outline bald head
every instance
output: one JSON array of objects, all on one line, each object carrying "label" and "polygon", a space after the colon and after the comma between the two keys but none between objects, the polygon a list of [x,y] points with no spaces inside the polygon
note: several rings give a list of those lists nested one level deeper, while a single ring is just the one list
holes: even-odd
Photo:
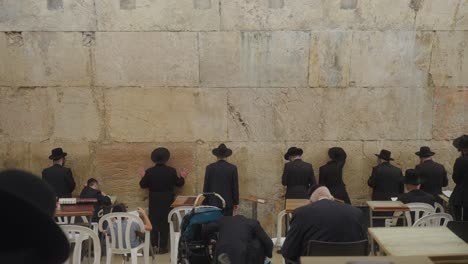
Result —
[{"label": "bald head", "polygon": [[318,188],[311,194],[310,198],[310,202],[313,203],[323,199],[333,200],[333,197],[330,192],[328,188],[324,186]]}]

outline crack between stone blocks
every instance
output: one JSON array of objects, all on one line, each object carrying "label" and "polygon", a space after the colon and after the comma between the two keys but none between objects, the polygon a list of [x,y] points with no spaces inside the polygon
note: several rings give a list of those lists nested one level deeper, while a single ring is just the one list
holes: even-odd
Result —
[{"label": "crack between stone blocks", "polygon": [[223,0],[218,0],[218,4],[219,20],[220,18],[219,22],[219,26],[218,31],[221,31],[222,29],[222,5],[221,1]]},{"label": "crack between stone blocks", "polygon": [[[307,83],[307,87],[311,87],[310,80],[311,58],[311,54],[312,36],[312,32],[310,31],[308,31],[309,40],[308,43],[308,55],[307,72],[307,77],[306,81]],[[319,79],[318,82],[319,83],[320,83]],[[319,84],[318,85],[319,87]]]},{"label": "crack between stone blocks", "polygon": [[462,0],[459,0],[455,10],[455,13],[453,19],[453,23],[451,29],[454,30],[456,26],[457,22],[457,18],[461,3]]},{"label": "crack between stone blocks", "polygon": [[93,0],[94,13],[95,17],[95,29],[97,32],[98,28],[98,17],[96,4],[96,0]]},{"label": "crack between stone blocks", "polygon": [[201,62],[200,45],[200,32],[197,32],[197,45],[198,61],[198,87],[202,86],[201,85]]}]

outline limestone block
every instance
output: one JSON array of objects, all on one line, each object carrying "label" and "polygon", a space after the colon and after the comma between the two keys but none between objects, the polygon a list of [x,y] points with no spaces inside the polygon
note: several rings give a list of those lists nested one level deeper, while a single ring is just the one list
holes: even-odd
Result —
[{"label": "limestone block", "polygon": [[96,84],[106,86],[198,86],[198,67],[197,34],[185,32],[97,32],[96,37]]},{"label": "limestone block", "polygon": [[6,62],[9,60],[8,52],[7,51],[8,43],[8,39],[6,35],[7,34],[0,33],[0,61],[3,63],[0,63],[0,85],[6,86],[10,86],[13,85],[10,70]]},{"label": "limestone block", "polygon": [[99,92],[87,87],[63,87],[59,88],[50,88],[49,94],[53,103],[54,119],[54,130],[53,137],[57,139],[77,141],[95,141],[99,138],[100,132],[101,120],[100,111],[103,106],[102,97]]},{"label": "limestone block", "polygon": [[2,159],[3,167],[5,169],[17,169],[21,170],[30,171],[31,158],[30,157],[30,144],[26,142],[17,142],[11,141],[3,144],[2,143],[3,147],[4,155]]},{"label": "limestone block", "polygon": [[460,4],[459,5],[458,10],[456,13],[455,19],[454,24],[455,22],[454,29],[457,30],[468,30],[468,0],[460,0]]},{"label": "limestone block", "polygon": [[179,172],[180,168],[186,167],[190,173],[186,181],[186,185],[179,190],[186,193],[192,192],[194,184],[194,178],[195,164],[194,155],[195,151],[193,143],[142,143],[136,144],[120,143],[122,144],[100,145],[96,147],[94,166],[95,166],[95,176],[101,183],[105,192],[114,195],[118,195],[118,201],[125,203],[131,208],[138,206],[148,207],[148,191],[140,188],[139,184],[140,178],[139,171],[150,167],[154,165],[150,159],[150,155],[153,149],[160,146],[167,147],[171,153],[171,157],[168,165],[172,166]]},{"label": "limestone block", "polygon": [[462,0],[433,0],[431,1],[420,1],[421,5],[416,16],[416,21],[415,25],[417,30],[452,30],[454,21],[456,15],[459,4]]},{"label": "limestone block", "polygon": [[420,162],[419,157],[415,155],[421,146],[429,146],[432,151],[436,153],[433,159],[437,162],[441,163],[445,167],[449,174],[449,188],[453,188],[454,184],[451,178],[454,160],[460,155],[452,145],[451,141],[415,141],[386,141],[364,142],[364,147],[365,163],[364,169],[365,175],[370,176],[372,171],[372,167],[377,165],[376,161],[377,159],[374,154],[379,153],[382,148],[392,151],[392,157],[396,160],[393,161],[394,165],[402,169],[404,175],[405,169],[413,169]]},{"label": "limestone block", "polygon": [[468,49],[467,45],[468,39],[468,31],[439,31],[435,33],[434,46],[432,56],[430,71],[434,85],[437,87],[446,86],[468,86],[468,61],[466,58],[468,57]]},{"label": "limestone block", "polygon": [[161,88],[114,88],[105,90],[106,117],[109,136],[113,140],[127,142],[149,142],[153,141],[170,142],[183,142],[201,140],[206,141],[221,140],[226,138],[226,91],[215,89]]},{"label": "limestone block", "polygon": [[307,70],[309,43],[309,33],[297,31],[291,32],[282,32],[212,32],[200,33],[200,77],[202,86],[219,87],[307,87]]},{"label": "limestone block", "polygon": [[[339,0],[324,1],[324,16],[323,29],[339,29],[370,30],[412,30],[414,27],[415,10],[411,6],[411,0],[378,0],[380,1],[368,0],[348,1]],[[349,4],[345,3],[352,2]]]},{"label": "limestone block", "polygon": [[227,119],[229,140],[238,141],[273,141],[296,140],[316,140],[321,138],[321,128],[323,105],[324,93],[323,89],[292,89],[265,88],[261,89],[241,88],[229,89],[228,96],[228,114]]},{"label": "limestone block", "polygon": [[436,88],[434,92],[434,103],[433,138],[438,140],[449,139],[453,139],[468,131],[468,88]]},{"label": "limestone block", "polygon": [[432,90],[427,88],[355,88],[351,89],[339,89],[327,90],[326,96],[323,100],[325,109],[322,114],[323,124],[323,139],[328,140],[369,140],[390,139],[394,140],[417,139],[430,139],[432,127]]},{"label": "limestone block", "polygon": [[353,34],[353,41],[351,49],[350,76],[350,85],[355,85],[359,87],[422,87],[427,85],[427,81],[433,37],[431,32],[398,31],[374,32],[358,31]]},{"label": "limestone block", "polygon": [[51,116],[52,112],[47,92],[47,89],[39,88],[12,88],[4,87],[0,89],[0,131],[11,141],[40,141],[48,139],[51,133],[53,121]]},{"label": "limestone block", "polygon": [[74,196],[79,196],[85,184],[88,179],[94,177],[93,170],[93,166],[90,147],[88,143],[52,142],[48,142],[44,143],[31,143],[30,148],[30,152],[26,154],[31,159],[30,171],[39,176],[42,176],[42,169],[52,166],[52,161],[48,159],[52,149],[57,147],[61,147],[67,153],[65,166],[71,169],[76,183],[76,187],[73,193]]},{"label": "limestone block", "polygon": [[347,87],[349,80],[350,64],[352,41],[352,32],[348,31],[325,31],[321,32],[312,32],[311,41],[309,69],[309,86],[314,87]]},{"label": "limestone block", "polygon": [[92,31],[96,30],[96,20],[94,4],[94,0],[62,1],[56,1],[59,5],[55,5],[52,1],[48,6],[48,1],[44,0],[39,1],[35,0],[31,0],[11,1],[8,0],[4,1],[0,1],[0,31]]},{"label": "limestone block", "polygon": [[221,0],[221,30],[301,30],[320,29],[323,22],[323,1],[317,0],[310,0],[306,1],[298,0],[285,0],[283,7],[278,8],[274,5],[270,6],[271,0],[250,1],[238,0]]},{"label": "limestone block", "polygon": [[141,0],[135,1],[134,6],[129,9],[121,8],[120,1],[108,0],[96,1],[96,7],[98,15],[98,27],[100,31],[193,31],[218,30],[220,21],[219,7],[218,0],[189,0],[167,1]]},{"label": "limestone block", "polygon": [[[7,44],[0,44],[0,47],[5,48],[0,54],[5,59],[3,69],[1,68],[0,76],[9,76],[10,84],[17,86],[56,86],[60,85],[81,86],[90,84],[90,61],[89,48],[82,45],[82,33],[60,32],[23,32],[15,37],[20,40],[19,42],[4,36],[0,41],[7,41]],[[0,77],[0,81],[6,81],[7,83],[0,83],[0,85],[8,85],[8,78]]]}]

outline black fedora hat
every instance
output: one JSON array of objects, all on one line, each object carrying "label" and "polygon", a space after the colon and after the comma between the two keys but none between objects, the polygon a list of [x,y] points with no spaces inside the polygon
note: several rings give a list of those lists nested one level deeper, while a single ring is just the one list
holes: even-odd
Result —
[{"label": "black fedora hat", "polygon": [[387,150],[383,149],[382,149],[379,154],[376,154],[374,155],[382,159],[388,161],[393,160],[395,159],[391,158],[391,152]]},{"label": "black fedora hat", "polygon": [[53,150],[52,148],[51,155],[49,157],[50,160],[57,160],[66,156],[67,154],[65,151],[64,153],[62,148],[54,148]]},{"label": "black fedora hat", "polygon": [[50,186],[39,177],[23,171],[14,170],[0,171],[0,198],[2,202],[2,210],[9,213],[0,218],[0,225],[4,227],[2,235],[4,239],[0,239],[0,250],[4,252],[16,252],[16,257],[18,262],[7,262],[10,263],[62,263],[68,258],[69,252],[69,244],[67,238],[58,225],[54,222],[53,217],[55,213],[56,199],[55,194]]},{"label": "black fedora hat", "polygon": [[453,146],[459,150],[462,149],[468,149],[468,135],[465,134],[457,138],[453,141]]},{"label": "black fedora hat", "polygon": [[418,156],[423,157],[429,157],[434,155],[435,153],[431,151],[429,147],[425,146],[421,146],[423,147],[420,147],[420,151],[414,153]]},{"label": "black fedora hat", "polygon": [[168,149],[163,147],[159,147],[159,148],[154,149],[151,154],[151,159],[153,162],[158,164],[165,163],[169,160],[170,156],[170,153]]},{"label": "black fedora hat", "polygon": [[419,174],[418,174],[416,170],[412,169],[407,169],[405,172],[405,176],[403,180],[404,185],[405,184],[414,185],[419,185],[423,182],[422,181]]},{"label": "black fedora hat", "polygon": [[288,153],[284,154],[284,158],[285,160],[289,160],[289,157],[292,156],[301,156],[303,154],[303,150],[300,148],[294,147],[290,147],[287,151],[287,152]]},{"label": "black fedora hat", "polygon": [[213,149],[211,153],[217,157],[225,158],[231,156],[232,154],[232,150],[228,148],[227,147],[224,143],[223,143],[218,146],[218,147]]},{"label": "black fedora hat", "polygon": [[330,159],[337,161],[342,161],[346,159],[347,155],[343,148],[339,147],[333,147],[328,150],[328,155]]}]

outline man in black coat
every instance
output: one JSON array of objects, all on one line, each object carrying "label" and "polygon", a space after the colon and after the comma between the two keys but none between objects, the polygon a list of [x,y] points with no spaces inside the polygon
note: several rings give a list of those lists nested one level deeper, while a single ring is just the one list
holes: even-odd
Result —
[{"label": "man in black coat", "polygon": [[291,161],[285,164],[283,173],[282,178],[282,184],[287,187],[285,197],[285,199],[307,199],[308,190],[311,186],[316,184],[316,180],[314,174],[313,168],[311,164],[303,161],[301,157],[303,153],[302,149],[294,147],[290,147],[284,157],[285,160]]},{"label": "man in black coat", "polygon": [[[234,165],[226,161],[226,158],[232,155],[232,149],[227,148],[225,144],[221,144],[216,148],[211,151],[218,159],[215,163],[209,164],[206,168],[204,181],[203,192],[215,192],[221,195],[226,202],[226,206],[224,212],[225,216],[233,216],[233,210],[238,208],[239,203],[238,176],[237,167]],[[221,203],[215,196],[211,196],[203,203],[214,206],[222,207]]]},{"label": "man in black coat", "polygon": [[76,185],[73,177],[71,169],[64,167],[66,161],[65,156],[66,158],[67,153],[63,152],[62,148],[54,148],[48,159],[53,160],[53,166],[47,168],[42,171],[42,179],[52,186],[52,188],[55,192],[57,197],[62,198],[70,198],[71,194],[74,190]]},{"label": "man in black coat", "polygon": [[333,197],[325,186],[314,186],[310,200],[311,204],[298,208],[294,211],[289,230],[287,233],[286,238],[281,250],[283,257],[292,261],[298,261],[300,257],[306,253],[308,241],[313,240],[327,242],[350,242],[364,240],[367,238],[365,218],[361,210],[350,205],[333,201]]},{"label": "man in black coat", "polygon": [[421,150],[415,153],[415,154],[420,157],[420,163],[415,168],[418,172],[422,180],[421,189],[422,190],[433,195],[440,204],[443,201],[437,195],[442,193],[442,187],[447,187],[448,183],[447,171],[445,170],[444,166],[432,160],[432,157],[435,153],[431,151],[429,147],[424,146],[419,149]]},{"label": "man in black coat", "polygon": [[455,216],[455,220],[460,221],[468,221],[468,135],[464,135],[454,140],[453,145],[461,152],[461,156],[457,158],[454,164],[453,169],[453,173],[452,178],[456,185],[450,197],[449,203],[453,206]]},{"label": "man in black coat", "polygon": [[343,201],[348,204],[351,204],[351,202],[344,183],[343,178],[343,168],[345,164],[347,155],[343,149],[339,147],[333,147],[328,150],[328,155],[330,159],[327,163],[319,168],[319,184],[324,185],[329,189],[331,193],[334,197]]},{"label": "man in black coat", "polygon": [[273,243],[271,239],[265,232],[258,221],[251,219],[249,219],[241,215],[237,215],[235,216],[224,216],[217,221],[209,224],[209,228],[213,231],[218,231],[218,240],[216,244],[216,248],[215,255],[219,263],[240,264],[263,264],[266,257],[272,258]]},{"label": "man in black coat", "polygon": [[380,154],[374,154],[379,158],[377,159],[378,165],[373,168],[372,173],[368,181],[368,185],[373,189],[372,196],[372,200],[380,201],[387,200],[391,200],[391,197],[398,197],[402,193],[404,188],[402,181],[403,177],[401,169],[389,163],[394,158],[391,158],[391,152],[382,148]]},{"label": "man in black coat", "polygon": [[80,194],[80,198],[93,198],[97,199],[97,203],[95,206],[95,210],[92,221],[95,222],[99,221],[99,211],[105,206],[110,206],[112,203],[110,197],[108,196],[103,192],[99,189],[99,184],[97,180],[93,178],[89,178],[87,182],[87,185],[85,186]]},{"label": "man in black coat", "polygon": [[416,203],[414,202],[422,203],[426,203],[434,207],[435,200],[436,201],[434,196],[420,189],[421,184],[422,180],[419,176],[417,171],[412,169],[405,170],[405,176],[403,181],[405,185],[407,192],[399,196],[398,199],[404,203]]}]

